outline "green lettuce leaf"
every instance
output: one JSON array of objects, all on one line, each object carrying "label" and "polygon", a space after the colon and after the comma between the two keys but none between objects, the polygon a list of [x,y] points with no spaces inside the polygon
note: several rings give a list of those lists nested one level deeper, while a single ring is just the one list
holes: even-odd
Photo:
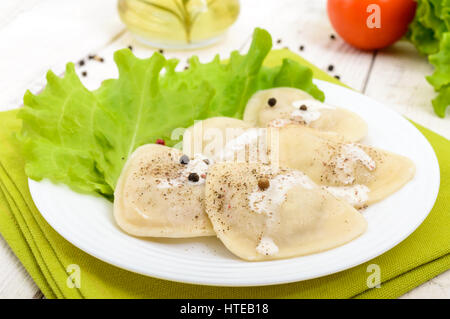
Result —
[{"label": "green lettuce leaf", "polygon": [[440,50],[436,53],[429,56],[429,61],[435,68],[433,75],[427,78],[430,84],[437,90],[441,89],[441,88],[450,84],[450,31],[444,35],[442,40],[440,44]]},{"label": "green lettuce leaf", "polygon": [[323,92],[312,82],[313,78],[313,73],[311,69],[296,62],[292,60],[288,59],[283,59],[282,65],[276,73],[274,79],[272,87],[293,87],[301,89],[307,92],[317,99],[321,101],[325,101],[325,96]]},{"label": "green lettuce leaf", "polygon": [[445,117],[445,113],[447,108],[450,104],[450,85],[440,88],[438,96],[434,99],[433,99],[432,103],[435,113],[439,116],[443,118]]},{"label": "green lettuce leaf", "polygon": [[294,87],[305,90],[317,99],[324,100],[324,95],[312,82],[312,70],[286,58],[281,66],[270,68],[262,66],[265,58],[271,49],[272,41],[269,32],[256,28],[248,54],[242,55],[235,51],[225,63],[217,55],[210,63],[200,63],[197,57],[191,57],[189,69],[181,72],[175,70],[178,60],[166,60],[159,52],[147,59],[136,58],[128,48],[115,52],[114,59],[119,71],[119,78],[104,81],[98,90],[91,92],[82,85],[75,72],[73,64],[68,64],[64,77],[60,78],[49,72],[47,77],[48,83],[44,91],[37,96],[27,92],[24,98],[24,107],[18,115],[23,121],[23,129],[19,136],[27,162],[25,171],[29,177],[38,180],[45,178],[66,184],[78,191],[100,194],[111,199],[118,178],[125,162],[136,148],[146,143],[155,143],[157,139],[162,139],[171,147],[180,141],[172,134],[175,129],[189,127],[194,121],[216,116],[242,117],[248,99],[258,90],[284,86]]},{"label": "green lettuce leaf", "polygon": [[435,113],[442,118],[445,117],[445,113],[447,108],[450,104],[450,32],[447,32],[443,37],[440,46],[439,52],[429,56],[430,63],[434,65],[435,69],[434,73],[431,76],[427,77],[428,82],[431,84],[438,93],[438,95],[432,102]]},{"label": "green lettuce leaf", "polygon": [[428,81],[438,93],[437,97],[432,102],[433,107],[436,114],[441,117],[445,117],[446,110],[450,103],[449,93],[450,87],[450,0],[418,0],[418,5],[416,15],[409,28],[407,36],[409,40],[413,43],[422,54],[428,55],[429,61],[435,68],[433,75],[427,77]]},{"label": "green lettuce leaf", "polygon": [[47,75],[47,86],[38,96],[27,91],[24,97],[24,108],[18,113],[23,121],[23,127],[19,138],[22,142],[26,163],[25,169],[28,176],[33,179],[38,180],[45,178],[70,185],[74,189],[81,192],[98,193],[107,196],[112,196],[112,188],[105,181],[102,169],[97,164],[104,154],[96,139],[95,114],[99,111],[98,102],[93,93],[84,87],[75,72],[74,64],[67,65],[64,77],[60,78],[50,71]]}]

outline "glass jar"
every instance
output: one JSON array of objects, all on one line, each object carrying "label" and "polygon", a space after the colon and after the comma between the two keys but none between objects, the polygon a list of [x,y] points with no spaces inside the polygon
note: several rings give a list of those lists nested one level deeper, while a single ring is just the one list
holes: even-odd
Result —
[{"label": "glass jar", "polygon": [[154,47],[163,48],[193,48],[208,45],[218,40],[228,27],[232,25],[238,16],[240,7],[239,0],[119,0],[118,5],[119,14],[122,20],[133,34],[141,41]]}]

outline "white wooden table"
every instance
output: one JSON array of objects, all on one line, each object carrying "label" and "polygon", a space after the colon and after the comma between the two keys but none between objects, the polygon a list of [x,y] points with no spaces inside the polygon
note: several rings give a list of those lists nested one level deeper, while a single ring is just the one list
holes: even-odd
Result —
[{"label": "white wooden table", "polygon": [[[205,62],[218,52],[225,57],[234,49],[245,51],[248,47],[252,30],[257,26],[265,28],[273,35],[275,48],[287,47],[297,53],[303,44],[302,56],[325,70],[330,63],[334,65],[333,75],[339,75],[342,81],[354,88],[390,106],[417,122],[450,139],[450,115],[441,120],[433,113],[430,101],[435,94],[425,80],[425,76],[433,71],[425,58],[419,55],[409,43],[398,43],[389,49],[378,52],[361,52],[350,47],[339,38],[332,40],[329,36],[333,31],[328,21],[325,0],[241,0],[241,15],[220,44],[194,52]],[[76,62],[95,52],[106,59],[104,63],[89,61],[85,66],[77,68],[79,72],[86,71],[88,76],[81,78],[89,88],[96,88],[102,79],[117,75],[111,64],[114,50],[132,45],[136,54],[143,57],[151,55],[155,49],[142,46],[132,38],[118,18],[115,1],[111,0],[21,0],[1,0],[0,5],[0,111],[20,107],[25,90],[40,91],[45,83],[45,73],[49,68],[62,75],[66,61]],[[0,236],[0,298],[42,298],[42,294],[4,241]],[[450,298],[450,270],[406,294],[403,298]],[[193,52],[181,51],[165,51],[165,56],[181,58],[182,65]],[[280,38],[282,43],[275,43]]]}]

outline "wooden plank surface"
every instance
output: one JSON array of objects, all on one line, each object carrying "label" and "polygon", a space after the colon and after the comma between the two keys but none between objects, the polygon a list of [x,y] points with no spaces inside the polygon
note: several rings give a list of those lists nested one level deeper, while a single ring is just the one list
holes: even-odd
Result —
[{"label": "wooden plank surface", "polygon": [[[432,73],[432,68],[423,57],[419,56],[413,47],[407,43],[399,43],[390,49],[379,52],[361,52],[350,47],[338,37],[332,41],[329,34],[334,33],[327,19],[324,0],[309,1],[305,0],[243,0],[241,4],[241,13],[238,20],[219,44],[195,52],[203,62],[209,60],[218,52],[225,57],[234,49],[245,51],[248,47],[252,30],[257,26],[265,28],[272,34],[276,48],[288,47],[325,70],[331,63],[334,67],[333,75],[339,75],[342,81],[354,88],[385,103],[414,120],[450,138],[450,117],[440,119],[432,113],[430,101],[434,94],[423,75]],[[65,62],[81,60],[91,53],[97,53],[106,59],[104,63],[92,61],[76,69],[80,73],[86,71],[88,76],[81,78],[88,88],[95,89],[104,78],[115,77],[117,72],[113,66],[112,55],[115,50],[132,45],[136,56],[147,57],[159,48],[150,48],[137,43],[117,18],[115,1],[106,0],[88,1],[28,0],[19,2],[12,0],[2,0],[0,4],[0,43],[7,45],[7,51],[3,50],[0,67],[0,110],[10,109],[20,106],[23,93],[27,89],[38,92],[45,83],[44,76],[46,71],[51,68],[58,74],[63,73]],[[43,296],[2,239],[0,240],[0,298],[39,298]],[[403,298],[450,298],[450,271],[406,294]],[[185,66],[186,58],[193,53],[185,51],[165,51],[166,57],[176,57],[180,59],[180,68]]]},{"label": "wooden plank surface", "polygon": [[0,235],[0,299],[13,298],[32,298],[39,294],[39,290],[29,275],[3,239]]},{"label": "wooden plank surface", "polygon": [[432,66],[427,63],[427,59],[419,54],[411,44],[406,42],[402,41],[389,48],[378,53],[375,60],[368,80],[367,87],[364,93],[380,101],[424,126],[429,128],[450,140],[450,107],[448,110],[446,118],[440,118],[434,114],[430,101],[435,95],[434,91],[425,78],[425,75],[430,75],[433,71]]}]

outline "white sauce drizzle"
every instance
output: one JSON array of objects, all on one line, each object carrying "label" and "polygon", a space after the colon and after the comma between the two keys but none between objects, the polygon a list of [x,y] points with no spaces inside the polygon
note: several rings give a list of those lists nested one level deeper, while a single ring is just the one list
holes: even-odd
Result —
[{"label": "white sauce drizzle", "polygon": [[278,253],[279,249],[277,245],[274,242],[272,238],[265,236],[263,236],[260,241],[256,248],[256,250],[259,254],[266,255],[273,255],[277,253]]},{"label": "white sauce drizzle", "polygon": [[[193,159],[190,160],[183,168],[179,177],[171,179],[167,179],[161,178],[157,179],[157,188],[164,189],[168,188],[177,187],[184,184],[197,185],[201,185],[205,183],[205,178],[201,175],[206,176],[209,168],[213,163],[213,161],[205,156],[201,154],[195,154]],[[188,176],[192,173],[197,173],[199,177],[198,182],[193,182],[188,180]],[[209,161],[209,165],[205,163],[205,159]]]},{"label": "white sauce drizzle", "polygon": [[250,129],[246,129],[245,132],[233,139],[226,143],[224,147],[221,152],[219,152],[218,156],[215,156],[218,160],[223,161],[228,160],[232,160],[237,152],[244,150],[248,146],[257,146],[258,140],[259,137],[263,137],[263,131],[257,128],[252,128]]},{"label": "white sauce drizzle", "polygon": [[346,185],[353,183],[355,179],[353,172],[354,165],[357,161],[363,164],[369,171],[373,171],[376,167],[375,161],[361,148],[355,144],[344,144],[342,148],[342,153],[337,157],[336,162],[336,167],[342,171],[342,174],[339,174],[339,179]]},{"label": "white sauce drizzle", "polygon": [[344,200],[353,206],[360,206],[367,202],[368,198],[368,194],[370,190],[366,185],[356,184],[357,185],[349,186],[338,187],[330,186],[323,186],[322,188],[326,190],[336,197]]},{"label": "white sauce drizzle", "polygon": [[262,191],[258,188],[248,195],[249,205],[251,210],[259,214],[263,213],[273,217],[273,214],[277,212],[280,206],[286,199],[287,192],[292,188],[296,186],[301,186],[307,189],[312,189],[315,184],[304,173],[297,171],[293,171],[283,175],[279,175],[269,180],[270,185],[266,190]]},{"label": "white sauce drizzle", "polygon": [[[326,109],[335,109],[335,107],[321,102],[314,99],[307,99],[305,100],[299,100],[292,102],[292,106],[296,109],[291,113],[291,119],[295,121],[302,121],[306,123],[304,124],[309,124],[314,121],[320,118],[321,114],[321,110]],[[300,107],[304,105],[308,108],[305,110],[301,110]]]},{"label": "white sauce drizzle", "polygon": [[275,120],[271,120],[268,124],[269,127],[280,128],[293,123],[296,123],[291,120],[287,119],[273,119]]},{"label": "white sauce drizzle", "polygon": [[150,217],[148,216],[143,212],[135,205],[133,205],[134,210],[142,217],[145,219],[149,219]]}]

